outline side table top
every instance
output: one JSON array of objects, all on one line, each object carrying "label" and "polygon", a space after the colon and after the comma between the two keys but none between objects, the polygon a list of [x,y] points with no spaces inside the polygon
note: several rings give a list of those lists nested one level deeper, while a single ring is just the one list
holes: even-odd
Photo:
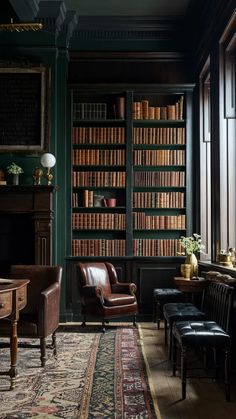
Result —
[{"label": "side table top", "polygon": [[207,280],[206,279],[202,277],[198,277],[198,279],[194,280],[182,277],[174,277],[174,281],[177,287],[183,292],[187,292],[191,293],[198,292],[202,292],[206,286],[207,282]]},{"label": "side table top", "polygon": [[27,279],[5,279],[1,278],[0,285],[0,293],[3,293],[7,291],[11,291],[19,289],[25,286],[31,281]]}]

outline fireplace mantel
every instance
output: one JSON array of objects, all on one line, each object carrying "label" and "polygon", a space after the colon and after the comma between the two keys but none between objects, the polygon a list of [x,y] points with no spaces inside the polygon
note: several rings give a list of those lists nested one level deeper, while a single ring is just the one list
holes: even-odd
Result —
[{"label": "fireplace mantel", "polygon": [[[20,185],[12,186],[4,186],[0,186],[0,216],[3,220],[0,230],[1,246],[6,239],[6,245],[10,250],[11,253],[13,246],[10,244],[17,240],[20,242],[20,238],[9,237],[10,234],[14,236],[14,228],[11,228],[11,220],[16,219],[18,220],[13,223],[15,227],[17,222],[21,223],[21,216],[29,220],[29,227],[26,227],[26,230],[30,229],[34,231],[27,231],[28,236],[33,237],[30,247],[34,246],[32,253],[34,256],[34,260],[30,261],[34,264],[40,264],[42,265],[51,264],[51,258],[52,254],[51,247],[52,224],[53,214],[53,195],[54,187],[45,185],[33,186],[24,186]],[[19,260],[18,261],[17,254],[10,254],[7,256],[9,264],[16,263],[26,263],[29,261]],[[8,229],[7,233],[2,231],[5,229],[5,220],[7,220]],[[26,239],[22,238],[22,242],[27,247]],[[21,231],[18,234],[24,235]]]}]

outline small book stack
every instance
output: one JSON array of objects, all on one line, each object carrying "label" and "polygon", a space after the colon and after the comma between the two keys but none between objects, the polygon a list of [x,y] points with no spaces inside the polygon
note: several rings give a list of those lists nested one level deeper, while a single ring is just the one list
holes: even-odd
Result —
[{"label": "small book stack", "polygon": [[1,168],[0,171],[0,186],[8,185],[7,184],[7,183],[5,179],[5,175],[3,170]]}]

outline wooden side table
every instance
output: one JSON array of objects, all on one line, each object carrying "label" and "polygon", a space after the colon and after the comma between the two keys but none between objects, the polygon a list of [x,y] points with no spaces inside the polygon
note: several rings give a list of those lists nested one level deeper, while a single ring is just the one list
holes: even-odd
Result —
[{"label": "wooden side table", "polygon": [[[10,355],[11,361],[10,370],[7,372],[1,372],[0,375],[10,375],[10,388],[11,390],[15,388],[17,371],[17,353],[18,347],[17,326],[17,322],[19,318],[19,311],[25,307],[27,302],[27,285],[30,281],[26,279],[18,280],[11,279],[13,280],[5,280],[0,281],[0,319],[3,318],[9,317],[11,324],[10,347]],[[0,333],[1,336],[1,330]]]},{"label": "wooden side table", "polygon": [[174,277],[174,281],[176,285],[179,290],[185,293],[191,294],[191,298],[193,303],[194,303],[194,294],[198,293],[202,293],[205,288],[207,284],[207,280],[204,278],[200,277],[196,280],[189,279],[182,277]]}]

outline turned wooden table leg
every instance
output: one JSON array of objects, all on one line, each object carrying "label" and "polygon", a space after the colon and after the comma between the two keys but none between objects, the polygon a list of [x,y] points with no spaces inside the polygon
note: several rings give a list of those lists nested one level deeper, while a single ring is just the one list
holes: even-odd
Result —
[{"label": "turned wooden table leg", "polygon": [[16,384],[17,368],[16,370],[17,360],[17,351],[18,347],[17,334],[17,319],[16,321],[15,319],[11,321],[11,328],[10,347],[10,352],[11,364],[9,372],[10,378],[10,390],[14,389]]}]

